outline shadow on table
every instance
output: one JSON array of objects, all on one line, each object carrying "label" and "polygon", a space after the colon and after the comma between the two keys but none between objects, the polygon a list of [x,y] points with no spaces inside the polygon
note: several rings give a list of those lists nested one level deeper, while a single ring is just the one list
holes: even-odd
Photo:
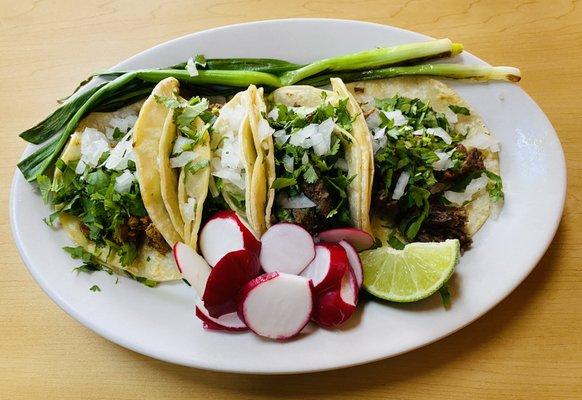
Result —
[{"label": "shadow on table", "polygon": [[266,376],[262,375],[239,375],[199,370],[163,363],[129,351],[133,357],[144,359],[154,364],[160,376],[166,375],[182,382],[195,381],[197,385],[208,386],[208,392],[213,392],[213,388],[239,395],[243,398],[282,398],[324,396],[340,393],[344,396],[352,394],[358,398],[358,393],[401,383],[428,374],[433,370],[443,368],[457,360],[462,359],[477,348],[485,346],[499,335],[502,330],[517,322],[530,306],[532,296],[543,296],[544,288],[561,256],[560,247],[563,226],[558,231],[553,243],[532,273],[514,292],[487,314],[467,327],[437,342],[411,352],[385,360],[344,369],[307,374]]}]

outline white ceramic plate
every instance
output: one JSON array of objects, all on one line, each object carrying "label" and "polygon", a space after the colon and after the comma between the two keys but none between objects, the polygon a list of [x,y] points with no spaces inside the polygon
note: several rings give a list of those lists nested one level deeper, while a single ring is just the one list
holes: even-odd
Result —
[{"label": "white ceramic plate", "polygon": [[[450,82],[484,119],[487,125],[502,143],[501,164],[507,202],[498,221],[489,221],[474,238],[474,247],[463,256],[456,274],[456,295],[451,309],[445,312],[437,298],[416,304],[399,306],[373,301],[367,301],[342,329],[331,331],[319,329],[288,342],[266,341],[250,333],[235,334],[204,331],[194,315],[192,293],[182,284],[164,284],[154,290],[122,277],[116,285],[115,278],[102,273],[76,275],[70,271],[78,264],[60,249],[70,243],[64,232],[51,230],[41,220],[50,212],[33,187],[16,171],[11,193],[11,221],[15,240],[22,257],[30,272],[45,291],[61,308],[90,329],[115,343],[149,356],[177,364],[215,370],[251,373],[297,373],[344,367],[389,357],[420,347],[452,333],[478,318],[507,296],[534,268],[553,238],[561,217],[565,196],[566,181],[564,156],[557,136],[546,116],[518,85],[500,82],[478,84]],[[388,26],[344,20],[299,19],[268,21],[229,26],[193,34],[156,46],[121,63],[116,68],[160,67],[180,62],[195,54],[204,54],[209,57],[271,57],[300,62],[387,45],[427,40],[426,36]],[[458,61],[466,63],[484,63],[475,56],[465,53]],[[99,294],[88,290],[94,283],[102,288]]]}]

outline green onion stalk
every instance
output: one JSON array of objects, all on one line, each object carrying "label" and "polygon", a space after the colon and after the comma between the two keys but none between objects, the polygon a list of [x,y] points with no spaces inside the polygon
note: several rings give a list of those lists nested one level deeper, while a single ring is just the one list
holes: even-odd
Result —
[{"label": "green onion stalk", "polygon": [[521,73],[518,68],[502,66],[489,66],[475,65],[453,64],[423,64],[419,65],[391,67],[365,71],[353,71],[321,75],[306,79],[299,82],[301,84],[315,86],[324,86],[329,84],[330,78],[337,77],[341,78],[345,82],[349,82],[390,78],[399,76],[412,75],[434,76],[442,78],[486,80],[503,80],[513,82],[518,82],[521,78]]},{"label": "green onion stalk", "polygon": [[[120,76],[115,79],[90,90],[91,94],[79,107],[78,97],[65,104],[45,120],[51,123],[44,123],[44,127],[36,130],[36,134],[22,134],[34,142],[40,143],[42,138],[53,135],[58,130],[64,127],[57,139],[45,145],[19,163],[18,167],[28,181],[33,181],[47,170],[56,159],[81,120],[87,113],[95,109],[100,104],[107,100],[111,99],[125,86],[130,85],[136,78],[146,82],[156,83],[168,77],[173,77],[184,83],[196,85],[222,85],[238,87],[245,87],[252,84],[279,87],[280,83],[276,75],[253,71],[223,71],[215,70],[199,71],[198,76],[191,76],[186,70],[138,70]],[[75,103],[76,109],[69,104]],[[55,130],[51,128],[61,126]],[[75,110],[73,114],[70,110]]]},{"label": "green onion stalk", "polygon": [[308,78],[326,71],[366,70],[398,64],[418,62],[429,59],[454,56],[462,52],[463,46],[457,43],[453,43],[448,39],[440,39],[426,42],[413,43],[381,48],[319,60],[298,69],[286,72],[280,77],[283,86],[291,85]]}]

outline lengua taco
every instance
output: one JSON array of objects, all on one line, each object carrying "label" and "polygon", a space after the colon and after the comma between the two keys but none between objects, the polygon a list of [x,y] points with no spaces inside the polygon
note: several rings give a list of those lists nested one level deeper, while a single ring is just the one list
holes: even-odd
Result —
[{"label": "lengua taco", "polygon": [[[278,222],[293,222],[301,225],[312,233],[339,226],[354,226],[365,230],[369,229],[362,190],[363,185],[367,184],[364,178],[371,165],[362,161],[365,154],[355,137],[367,133],[363,118],[359,120],[357,102],[346,92],[323,90],[308,86],[292,86],[278,89],[268,96],[266,105],[259,89],[253,97],[254,101],[252,126],[258,152],[257,165],[261,162],[266,179],[262,178],[255,181],[255,193],[266,193],[266,198],[261,200],[266,206],[257,208],[264,211],[265,226]],[[333,86],[343,87],[343,83],[337,79]]]},{"label": "lengua taco", "polygon": [[501,179],[499,175],[498,141],[491,135],[478,115],[447,85],[437,80],[419,77],[403,77],[384,80],[353,83],[347,86],[360,104],[369,129],[368,143],[374,155],[375,171],[370,185],[361,189],[370,194],[372,225],[375,236],[394,247],[400,247],[403,243],[415,241],[441,241],[454,238],[459,239],[463,250],[471,246],[471,238],[480,228],[492,212],[498,213],[503,197]]}]

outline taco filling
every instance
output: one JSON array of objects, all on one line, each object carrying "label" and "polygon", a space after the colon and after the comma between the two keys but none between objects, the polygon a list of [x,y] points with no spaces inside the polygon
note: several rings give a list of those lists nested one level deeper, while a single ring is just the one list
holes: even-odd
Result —
[{"label": "taco filling", "polygon": [[82,259],[90,268],[123,271],[150,286],[161,280],[176,279],[178,276],[171,263],[170,247],[152,220],[145,206],[137,177],[136,156],[132,143],[139,104],[118,111],[112,114],[96,113],[90,115],[82,122],[63,153],[57,162],[53,182],[46,176],[40,177],[39,182],[45,200],[55,207],[55,212],[48,217],[47,223],[53,224],[58,217],[61,224],[79,247],[66,249],[73,257]]},{"label": "taco filling", "polygon": [[499,206],[503,198],[502,183],[498,171],[497,153],[499,149],[499,143],[481,127],[474,123],[475,117],[469,108],[446,100],[446,96],[442,96],[436,110],[430,100],[410,97],[397,93],[389,97],[377,97],[378,91],[366,92],[367,87],[357,86],[353,90],[358,97],[370,131],[374,155],[375,171],[371,196],[372,214],[382,220],[383,228],[389,228],[391,233],[386,239],[391,246],[399,248],[405,243],[414,241],[429,242],[439,242],[448,239],[459,239],[463,251],[471,246],[471,237],[486,219],[492,205]]},{"label": "taco filling", "polygon": [[273,130],[276,178],[271,187],[276,190],[271,222],[290,222],[300,224],[312,234],[333,227],[353,225],[348,198],[348,186],[356,178],[356,174],[349,176],[346,158],[345,144],[351,142],[352,120],[347,108],[348,98],[333,102],[328,97],[329,92],[321,91],[322,95],[318,105],[314,107],[292,106],[275,102],[266,116],[269,124]]}]

